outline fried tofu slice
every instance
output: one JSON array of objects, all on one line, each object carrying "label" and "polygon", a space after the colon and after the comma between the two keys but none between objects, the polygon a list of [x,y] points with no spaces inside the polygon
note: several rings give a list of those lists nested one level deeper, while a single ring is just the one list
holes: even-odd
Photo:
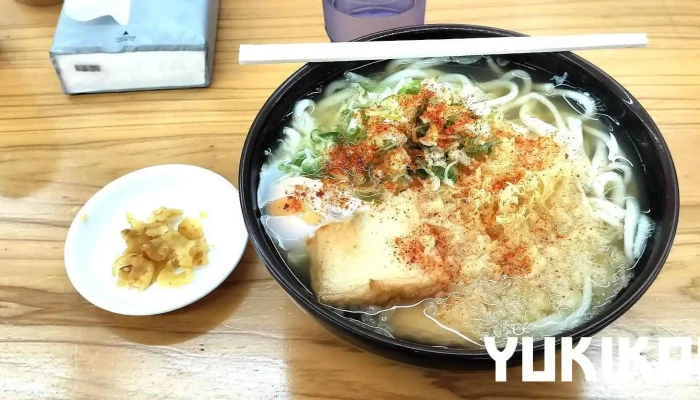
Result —
[{"label": "fried tofu slice", "polygon": [[[396,336],[402,339],[433,345],[457,347],[473,347],[479,343],[479,332],[475,324],[469,324],[456,318],[462,317],[458,311],[445,317],[443,307],[437,307],[433,301],[428,301],[413,307],[395,309],[390,315],[389,320]],[[471,322],[474,317],[469,317],[466,321]]]},{"label": "fried tofu slice", "polygon": [[[389,199],[367,212],[358,214],[350,221],[330,224],[320,228],[308,242],[311,262],[311,281],[313,290],[321,302],[330,305],[348,307],[375,305],[384,305],[403,300],[426,298],[448,287],[450,283],[449,273],[438,268],[431,268],[427,270],[419,265],[410,264],[396,252],[396,238],[409,236],[420,223],[417,196],[411,189]],[[435,260],[435,265],[439,265],[439,260]]]}]

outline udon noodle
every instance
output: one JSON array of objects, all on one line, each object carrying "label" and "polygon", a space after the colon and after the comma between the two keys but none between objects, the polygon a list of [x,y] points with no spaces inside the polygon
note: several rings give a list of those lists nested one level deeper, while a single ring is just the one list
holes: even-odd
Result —
[{"label": "udon noodle", "polygon": [[612,131],[602,123],[601,105],[594,97],[567,84],[566,75],[537,83],[525,67],[503,70],[509,65],[489,57],[388,61],[383,72],[368,76],[352,71],[328,85],[316,97],[297,101],[277,149],[268,151],[268,161],[262,169],[258,196],[262,222],[295,272],[321,302],[370,329],[400,338],[438,346],[474,347],[482,345],[484,336],[493,336],[499,342],[510,336],[549,336],[574,327],[600,312],[629,283],[635,261],[641,256],[654,224],[640,204],[643,195],[633,162],[627,157]]}]

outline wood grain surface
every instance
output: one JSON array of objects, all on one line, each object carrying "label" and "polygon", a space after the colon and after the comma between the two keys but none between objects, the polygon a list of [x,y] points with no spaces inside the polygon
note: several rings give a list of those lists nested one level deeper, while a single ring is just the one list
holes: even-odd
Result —
[{"label": "wood grain surface", "polygon": [[[210,398],[349,399],[490,399],[505,398],[676,399],[700,397],[700,378],[680,384],[636,377],[629,381],[585,382],[579,370],[571,383],[520,383],[520,368],[510,369],[508,383],[495,383],[493,372],[448,373],[402,365],[360,351],[331,335],[294,305],[261,264],[251,246],[233,275],[209,296],[191,306],[165,315],[135,318],[110,314],[87,303],[71,286],[63,266],[63,244],[69,224],[83,203],[105,184],[130,171],[155,164],[184,163],[210,168],[236,183],[240,150],[251,122],[266,98],[299,65],[237,66],[237,46],[241,43],[326,41],[320,0],[222,0],[213,85],[205,89],[77,96],[64,96],[48,57],[59,7],[28,7],[9,0],[0,1],[0,399],[206,399]],[[700,0],[531,0],[452,1],[428,0],[427,21],[489,25],[534,34],[564,34],[606,32],[649,32],[650,48],[580,53],[616,78],[638,98],[657,122],[671,148],[679,174],[682,198],[681,221],[672,254],[652,288],[631,310],[599,336],[700,336],[700,93]],[[658,373],[658,357],[650,353],[645,356]],[[586,352],[598,366],[597,347]]]}]

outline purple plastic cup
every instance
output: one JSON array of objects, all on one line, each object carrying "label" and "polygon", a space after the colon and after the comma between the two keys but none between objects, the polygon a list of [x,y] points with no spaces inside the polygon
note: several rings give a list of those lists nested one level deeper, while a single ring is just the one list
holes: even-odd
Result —
[{"label": "purple plastic cup", "polygon": [[406,26],[424,24],[426,0],[322,0],[326,32],[332,42],[348,41],[369,34],[388,29]]}]

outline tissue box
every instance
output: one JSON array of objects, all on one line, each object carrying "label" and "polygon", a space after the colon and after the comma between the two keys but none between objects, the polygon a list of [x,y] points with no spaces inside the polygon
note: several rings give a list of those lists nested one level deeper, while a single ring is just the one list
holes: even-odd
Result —
[{"label": "tissue box", "polygon": [[110,15],[103,15],[93,19],[80,21],[66,14],[66,3],[61,12],[50,52],[50,56],[60,79],[64,92],[68,94],[195,87],[204,87],[210,84],[212,74],[219,0],[131,0],[128,9],[128,21],[123,26]]}]

